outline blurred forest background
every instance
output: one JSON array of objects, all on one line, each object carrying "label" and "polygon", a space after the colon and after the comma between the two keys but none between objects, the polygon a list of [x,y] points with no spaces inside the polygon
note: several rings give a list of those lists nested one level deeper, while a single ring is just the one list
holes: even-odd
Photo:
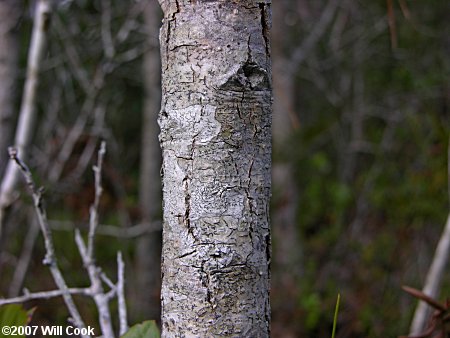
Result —
[{"label": "blurred forest background", "polygon": [[[273,132],[273,193],[271,214],[273,233],[272,291],[272,337],[330,337],[336,294],[342,296],[336,337],[392,337],[407,333],[417,301],[400,289],[405,284],[421,289],[449,212],[450,50],[450,2],[443,0],[414,1],[404,0],[354,1],[350,0],[273,0],[272,40],[274,99]],[[46,203],[60,265],[71,287],[88,283],[73,238],[74,228],[86,231],[95,186],[91,168],[101,139],[107,142],[107,151],[103,173],[104,192],[100,206],[100,224],[96,246],[97,262],[109,273],[115,276],[115,254],[121,249],[126,259],[127,299],[132,323],[159,316],[159,266],[161,211],[159,172],[160,160],[156,118],[159,108],[159,77],[158,33],[161,16],[156,0],[62,0],[55,3],[41,70],[32,140],[27,150],[27,162],[39,183],[46,188]],[[0,240],[0,298],[21,295],[23,287],[35,292],[55,288],[47,269],[41,262],[45,252],[30,199],[22,183],[18,185],[22,195],[6,208]],[[26,72],[35,1],[0,1],[0,177],[4,177],[8,158],[6,148],[13,143]],[[32,301],[25,306],[37,306],[33,320],[40,325],[64,325],[67,315],[60,299]],[[96,325],[96,311],[91,300],[76,298],[89,325]],[[444,276],[439,300],[450,296],[450,273]]]}]

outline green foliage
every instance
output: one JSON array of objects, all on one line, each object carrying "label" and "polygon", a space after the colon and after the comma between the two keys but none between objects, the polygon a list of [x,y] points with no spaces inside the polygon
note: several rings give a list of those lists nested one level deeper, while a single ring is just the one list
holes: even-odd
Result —
[{"label": "green foliage", "polygon": [[322,313],[320,296],[316,293],[309,293],[301,297],[300,303],[301,307],[305,310],[306,316],[305,324],[307,329],[312,329],[316,327],[320,319],[321,313]]},{"label": "green foliage", "polygon": [[[28,311],[24,309],[21,305],[15,304],[10,304],[8,305],[0,306],[0,326],[4,327],[7,326],[11,327],[12,326],[25,326],[29,321],[32,316],[33,310]],[[6,335],[0,332],[0,338],[12,337],[10,335]],[[25,335],[18,335],[15,337],[25,337]]]},{"label": "green foliage", "polygon": [[160,337],[160,333],[156,323],[153,319],[148,321],[144,321],[143,323],[137,324],[130,328],[127,333],[126,333],[120,338],[158,338]]},{"label": "green foliage", "polygon": [[[317,336],[333,325],[326,313],[335,299],[336,290],[342,290],[346,300],[345,317],[341,318],[340,325],[352,336],[368,337],[395,336],[407,330],[414,304],[400,293],[401,282],[421,285],[448,212],[447,177],[447,158],[449,126],[448,76],[450,65],[447,55],[449,27],[442,13],[448,12],[450,4],[437,0],[426,2],[407,3],[410,16],[406,17],[398,2],[393,0],[397,30],[398,49],[391,49],[389,26],[375,34],[376,21],[386,16],[386,2],[352,3],[352,14],[345,22],[348,34],[362,34],[337,51],[330,50],[328,36],[318,43],[309,61],[299,70],[295,90],[300,126],[283,150],[278,149],[275,158],[292,164],[298,190],[297,218],[301,252],[303,259],[301,278],[298,282],[299,302],[302,313],[299,324],[301,336]],[[448,282],[444,279],[443,290],[449,290]],[[362,119],[359,126],[355,121],[358,116]],[[359,127],[360,139],[354,139]]]}]

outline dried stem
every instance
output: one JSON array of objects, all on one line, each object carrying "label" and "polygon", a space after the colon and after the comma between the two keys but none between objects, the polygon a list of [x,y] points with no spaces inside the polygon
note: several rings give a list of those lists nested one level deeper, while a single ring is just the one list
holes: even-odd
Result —
[{"label": "dried stem", "polygon": [[98,161],[96,166],[93,166],[94,175],[95,179],[95,196],[93,204],[90,209],[90,219],[88,240],[87,251],[87,255],[92,262],[94,259],[94,254],[93,250],[94,246],[95,233],[99,223],[98,218],[98,209],[101,196],[103,189],[101,183],[101,175],[104,156],[106,152],[106,145],[104,141],[101,144],[98,154]]},{"label": "dried stem", "polygon": [[[85,267],[88,273],[91,284],[92,296],[96,304],[99,314],[99,321],[103,336],[108,337],[114,337],[114,334],[109,306],[109,301],[111,297],[108,293],[105,294],[102,283],[102,271],[95,263],[94,249],[95,233],[98,226],[98,210],[100,199],[102,193],[101,178],[101,174],[104,156],[106,152],[106,143],[103,141],[98,152],[98,157],[97,164],[93,168],[95,180],[95,196],[94,201],[90,209],[90,226],[88,235],[87,246],[85,244],[79,231],[76,231],[75,238],[79,251]],[[112,284],[112,296],[116,291],[116,287]]]},{"label": "dried stem", "polygon": [[[31,300],[42,299],[48,299],[63,296],[64,292],[65,291],[59,290],[46,291],[29,293],[26,289],[23,296],[16,297],[5,299],[0,299],[0,306],[17,303],[22,303],[27,302]],[[87,295],[87,296],[91,294],[91,290],[88,288],[67,288],[68,292],[71,294]]]},{"label": "dried stem", "polygon": [[35,209],[40,227],[44,238],[46,253],[43,263],[48,266],[55,282],[63,298],[75,325],[80,328],[84,328],[85,325],[73,300],[71,293],[57,264],[52,235],[47,219],[46,211],[43,205],[42,188],[37,189],[33,180],[31,172],[26,165],[18,156],[17,150],[10,147],[9,152],[10,158],[14,161],[19,168],[30,190],[33,200]]},{"label": "dried stem", "polygon": [[125,281],[124,276],[125,269],[121,251],[117,255],[118,274],[117,289],[118,304],[119,322],[120,324],[119,333],[121,337],[128,329],[127,312],[124,291]]}]

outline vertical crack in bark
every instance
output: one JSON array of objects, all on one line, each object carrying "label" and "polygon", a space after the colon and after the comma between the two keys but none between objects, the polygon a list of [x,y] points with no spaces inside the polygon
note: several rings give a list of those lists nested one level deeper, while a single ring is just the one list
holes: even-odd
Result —
[{"label": "vertical crack in bark", "polygon": [[172,19],[175,19],[175,15],[179,13],[180,12],[180,8],[179,1],[177,0],[175,0],[176,10],[176,11],[172,13]]},{"label": "vertical crack in bark", "polygon": [[252,62],[251,47],[250,45],[251,35],[249,35],[247,41],[247,59],[245,63],[246,64],[248,64]]},{"label": "vertical crack in bark", "polygon": [[185,160],[189,161],[191,166],[186,168],[186,175],[183,179],[184,192],[185,196],[185,207],[184,222],[189,233],[193,237],[196,242],[197,239],[194,233],[193,228],[190,217],[191,211],[191,202],[190,183],[192,179],[190,175],[194,169],[193,166],[194,152],[196,141],[198,134],[194,135],[190,153],[190,157],[185,158]]},{"label": "vertical crack in bark", "polygon": [[269,39],[270,19],[268,15],[268,11],[265,6],[270,6],[270,4],[263,3],[259,3],[260,12],[261,20],[262,35],[264,40],[265,48],[267,57],[270,57]]},{"label": "vertical crack in bark", "polygon": [[[249,207],[250,214],[254,214],[253,205],[252,206],[253,200],[252,196],[251,198],[250,187],[252,186],[251,182],[252,180],[251,175],[254,163],[254,160],[252,160],[248,171],[248,187],[244,190],[246,191],[247,199]],[[253,234],[255,230],[253,227],[252,221],[250,221],[249,226],[248,233],[249,231],[249,237],[253,247]],[[250,217],[253,218],[253,217],[254,216]]]},{"label": "vertical crack in bark", "polygon": [[238,115],[241,120],[243,119],[240,108],[239,109],[239,104],[236,105]]},{"label": "vertical crack in bark", "polygon": [[252,197],[250,196],[250,192],[249,190],[251,186],[251,182],[252,180],[251,175],[254,163],[254,160],[252,160],[250,164],[250,166],[248,172],[248,187],[246,190],[247,195],[247,199],[249,203],[249,210],[251,214],[253,214]]},{"label": "vertical crack in bark", "polygon": [[208,272],[205,269],[204,264],[205,266],[205,261],[203,261],[200,270],[200,279],[203,287],[205,287],[206,291],[206,300],[209,305],[211,305],[212,310],[213,309],[217,306],[214,303],[213,299],[213,295],[210,289],[210,276]]},{"label": "vertical crack in bark", "polygon": [[169,57],[170,41],[172,26],[172,22],[176,22],[176,14],[180,13],[180,8],[178,0],[175,0],[176,7],[176,11],[172,12],[167,22],[167,28],[165,40],[165,46],[166,66],[166,70],[167,70],[170,63]]},{"label": "vertical crack in bark", "polygon": [[191,195],[189,191],[189,183],[190,179],[188,175],[183,179],[183,183],[185,191],[185,207],[184,222],[188,231],[189,234],[195,239],[196,239],[194,235],[190,220],[190,205]]},{"label": "vertical crack in bark", "polygon": [[265,237],[266,250],[266,254],[267,262],[269,266],[269,270],[270,270],[271,258],[271,249],[270,251],[271,245],[271,241],[270,234],[266,234]]}]

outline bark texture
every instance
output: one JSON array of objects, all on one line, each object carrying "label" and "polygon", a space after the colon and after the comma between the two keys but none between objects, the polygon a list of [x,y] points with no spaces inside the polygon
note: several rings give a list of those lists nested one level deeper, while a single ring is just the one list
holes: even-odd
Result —
[{"label": "bark texture", "polygon": [[163,95],[159,122],[161,130],[160,139],[163,155],[162,169],[164,210],[162,270],[162,337],[268,337],[270,321],[269,292],[270,237],[269,214],[271,151],[271,74],[269,41],[270,13],[270,1],[243,0],[239,1],[215,1],[161,0],[164,17],[161,33],[162,81]]},{"label": "bark texture", "polygon": [[20,18],[21,8],[21,1],[13,0],[0,1],[0,177],[2,177],[5,169],[8,157],[7,148],[12,145],[14,127],[13,129],[14,115],[15,82],[17,73],[18,61],[18,47],[17,26]]}]

